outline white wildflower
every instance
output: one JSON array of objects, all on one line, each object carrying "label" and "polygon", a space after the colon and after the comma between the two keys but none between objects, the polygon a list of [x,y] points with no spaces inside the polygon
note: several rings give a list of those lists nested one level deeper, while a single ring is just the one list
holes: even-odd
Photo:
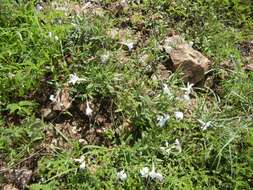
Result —
[{"label": "white wildflower", "polygon": [[164,48],[166,52],[166,53],[170,54],[172,52],[173,48],[174,47],[169,46],[165,46]]},{"label": "white wildflower", "polygon": [[190,95],[192,93],[193,89],[191,88],[195,85],[188,82],[187,85],[187,87],[185,88],[181,88],[185,91],[185,95]]},{"label": "white wildflower", "polygon": [[146,178],[149,176],[149,168],[147,167],[145,167],[140,170],[141,177]]},{"label": "white wildflower", "polygon": [[124,45],[127,46],[129,51],[133,51],[132,50],[134,47],[134,42],[126,41],[128,42],[124,42],[120,43]]},{"label": "white wildflower", "polygon": [[91,109],[89,104],[90,104],[87,100],[86,105],[86,115],[88,116],[92,116],[92,114],[93,110]]},{"label": "white wildflower", "polygon": [[75,74],[70,74],[70,78],[68,82],[69,84],[73,84],[74,86],[79,80],[80,82],[80,78],[74,73]]},{"label": "white wildflower", "polygon": [[52,32],[48,32],[48,35],[51,39],[52,37]]},{"label": "white wildflower", "polygon": [[189,44],[190,47],[193,47],[194,43],[193,41],[190,41]]},{"label": "white wildflower", "polygon": [[178,120],[182,120],[184,117],[184,116],[183,112],[177,111],[173,114],[175,114],[175,118]]},{"label": "white wildflower", "polygon": [[79,141],[78,139],[79,143],[85,143],[87,141],[84,139],[79,139]]},{"label": "white wildflower", "polygon": [[155,174],[155,179],[159,180],[158,181],[162,182],[164,178],[163,179],[163,175],[157,172]]},{"label": "white wildflower", "polygon": [[87,9],[92,8],[92,3],[90,2],[86,2],[88,3],[85,3],[82,9]]},{"label": "white wildflower", "polygon": [[83,170],[86,168],[86,164],[84,160],[80,165],[79,167],[82,171]]},{"label": "white wildflower", "polygon": [[83,154],[80,158],[74,159],[72,159],[76,162],[81,163],[83,162],[85,158]]},{"label": "white wildflower", "polygon": [[172,96],[172,94],[169,88],[168,88],[167,84],[163,84],[163,90],[164,94],[169,95],[167,96]]},{"label": "white wildflower", "polygon": [[207,130],[211,125],[212,122],[211,121],[205,122],[201,120],[198,120],[201,125],[202,125],[201,128],[203,131]]},{"label": "white wildflower", "polygon": [[188,81],[187,86],[186,88],[182,88],[182,90],[186,91],[185,92],[183,96],[183,98],[187,101],[191,100],[190,99],[190,94],[192,93],[193,89],[191,88],[195,85],[194,84],[190,84]]},{"label": "white wildflower", "polygon": [[182,151],[182,149],[180,141],[177,139],[176,138],[174,145],[175,143],[175,149],[178,150],[179,153],[183,152]]},{"label": "white wildflower", "polygon": [[106,63],[109,59],[110,57],[110,53],[109,52],[105,52],[105,53],[101,55],[101,61],[102,63]]},{"label": "white wildflower", "polygon": [[83,168],[84,170],[86,166],[85,159],[84,155],[83,155],[78,159],[73,159],[74,161],[80,163],[80,164],[79,168],[83,170]]},{"label": "white wildflower", "polygon": [[48,32],[48,37],[52,39],[53,39],[53,36],[55,40],[58,41],[59,39],[59,37],[55,35],[51,32]]},{"label": "white wildflower", "polygon": [[8,72],[8,77],[12,79],[13,78],[15,77],[15,74]]},{"label": "white wildflower", "polygon": [[51,102],[56,102],[57,101],[54,95],[52,95],[54,94],[50,95],[49,100],[53,101]]},{"label": "white wildflower", "polygon": [[169,119],[170,118],[168,114],[164,114],[163,116],[158,116],[157,118],[158,124],[156,124],[160,127],[164,127],[164,126]]},{"label": "white wildflower", "polygon": [[183,97],[184,100],[189,101],[190,101],[190,96],[188,94],[184,94]]},{"label": "white wildflower", "polygon": [[127,179],[127,175],[123,169],[122,171],[118,172],[117,173],[117,178],[121,180],[121,181],[125,181]]},{"label": "white wildflower", "polygon": [[155,168],[153,163],[152,170],[153,171],[149,172],[149,176],[151,179],[161,181],[159,182],[163,181],[163,177],[162,174],[161,174],[157,172],[155,172]]},{"label": "white wildflower", "polygon": [[36,9],[38,12],[43,10],[43,8],[40,4],[36,4]]},{"label": "white wildflower", "polygon": [[165,154],[169,155],[171,152],[171,148],[173,147],[169,146],[169,144],[166,140],[165,145],[164,147],[160,147],[160,150]]}]

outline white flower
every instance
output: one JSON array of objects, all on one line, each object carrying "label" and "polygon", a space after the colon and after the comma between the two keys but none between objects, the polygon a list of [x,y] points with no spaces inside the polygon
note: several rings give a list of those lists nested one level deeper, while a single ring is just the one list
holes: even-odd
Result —
[{"label": "white flower", "polygon": [[140,170],[141,177],[147,178],[149,175],[149,168],[147,167],[145,167]]},{"label": "white flower", "polygon": [[188,94],[184,94],[183,97],[186,101],[190,101],[190,96]]},{"label": "white flower", "polygon": [[42,11],[43,9],[43,8],[40,4],[36,4],[36,10],[38,11]]},{"label": "white flower", "polygon": [[153,163],[152,170],[153,171],[149,172],[149,176],[151,179],[161,181],[159,182],[163,181],[163,177],[162,174],[161,174],[157,172],[155,172],[155,168]]},{"label": "white flower", "polygon": [[85,158],[83,154],[81,157],[77,159],[72,159],[76,162],[81,163],[83,162]]},{"label": "white flower", "polygon": [[55,36],[55,40],[58,41],[59,40],[58,36]]},{"label": "white flower", "polygon": [[169,119],[170,118],[168,114],[164,114],[163,116],[158,116],[157,118],[158,124],[156,124],[160,127],[164,127],[164,126]]},{"label": "white flower", "polygon": [[163,175],[157,172],[155,174],[155,179],[159,180],[158,181],[162,182],[164,178],[163,179]]},{"label": "white flower", "polygon": [[84,170],[86,166],[85,159],[84,155],[83,155],[78,159],[73,159],[74,161],[80,163],[80,164],[79,168],[83,170],[83,168]]},{"label": "white flower", "polygon": [[166,95],[171,96],[172,96],[172,94],[170,90],[167,85],[168,84],[163,84],[163,91]]},{"label": "white flower", "polygon": [[181,120],[185,117],[184,116],[183,112],[177,111],[173,114],[175,114],[175,118],[179,120]]},{"label": "white flower", "polygon": [[129,51],[131,51],[133,49],[134,45],[134,43],[129,41],[128,42],[124,42],[120,43],[128,47]]},{"label": "white flower", "polygon": [[176,138],[174,145],[175,143],[175,149],[178,150],[179,153],[183,152],[182,151],[182,149],[180,141],[177,139]]},{"label": "white flower", "polygon": [[165,145],[164,147],[160,147],[160,150],[165,154],[169,155],[171,152],[171,148],[173,147],[169,146],[169,144],[166,140]]},{"label": "white flower", "polygon": [[185,95],[190,95],[192,93],[193,89],[191,88],[195,85],[194,84],[190,84],[188,81],[187,86],[186,88],[181,88],[185,91]]},{"label": "white flower", "polygon": [[80,165],[79,168],[82,170],[84,170],[86,166],[86,164],[84,160]]},{"label": "white flower", "polygon": [[109,59],[110,57],[110,53],[109,52],[105,52],[105,53],[101,55],[101,61],[102,63],[106,63]]},{"label": "white flower", "polygon": [[125,181],[127,179],[127,175],[124,171],[123,169],[122,171],[118,172],[117,173],[117,178],[121,180],[121,181]]},{"label": "white flower", "polygon": [[200,120],[198,120],[201,125],[202,123],[201,129],[204,131],[208,129],[211,125],[211,123],[213,122],[209,121],[205,123],[204,121]]},{"label": "white flower", "polygon": [[174,47],[168,46],[166,46],[164,47],[166,52],[169,54],[172,52],[173,48]]},{"label": "white flower", "polygon": [[54,95],[50,95],[49,100],[53,101],[51,102],[56,102],[57,101]]},{"label": "white flower", "polygon": [[189,44],[190,47],[193,47],[194,43],[195,42],[190,41]]},{"label": "white flower", "polygon": [[8,77],[12,79],[13,78],[15,77],[15,74],[9,72],[8,75]]},{"label": "white flower", "polygon": [[92,114],[93,110],[90,108],[89,103],[87,100],[86,105],[86,115],[88,116],[92,116]]},{"label": "white flower", "polygon": [[75,73],[74,74],[70,74],[70,78],[68,82],[69,83],[75,85],[80,79]]},{"label": "white flower", "polygon": [[191,88],[195,85],[194,84],[190,84],[188,81],[187,86],[186,88],[182,88],[182,90],[186,91],[185,92],[183,96],[183,98],[187,101],[191,100],[190,99],[190,94],[192,93],[193,89]]},{"label": "white flower", "polygon": [[48,32],[48,35],[51,39],[52,35],[52,32]]}]

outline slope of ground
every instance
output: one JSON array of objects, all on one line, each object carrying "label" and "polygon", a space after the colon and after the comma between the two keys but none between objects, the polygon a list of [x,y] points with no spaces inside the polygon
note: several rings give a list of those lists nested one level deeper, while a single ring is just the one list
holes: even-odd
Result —
[{"label": "slope of ground", "polygon": [[[110,0],[98,1],[51,1],[3,0],[0,5],[0,168],[0,187],[4,189],[132,189],[253,189],[253,183],[253,62],[253,6],[251,1],[235,0],[209,0],[170,0],[116,1]],[[212,63],[203,80],[193,86],[183,80],[185,76],[180,70],[170,69],[171,58],[165,46],[167,38],[176,35],[182,36],[187,44],[207,57]]]}]

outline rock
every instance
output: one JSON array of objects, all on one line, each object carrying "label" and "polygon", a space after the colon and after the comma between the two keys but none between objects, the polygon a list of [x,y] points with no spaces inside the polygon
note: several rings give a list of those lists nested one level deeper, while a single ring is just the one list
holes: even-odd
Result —
[{"label": "rock", "polygon": [[[253,62],[252,64],[248,64],[245,66],[245,70],[248,71],[253,71]],[[253,61],[253,60],[252,59],[252,61]]]},{"label": "rock", "polygon": [[211,63],[210,60],[203,55],[199,52],[195,50],[188,44],[179,35],[175,35],[166,39],[163,46],[165,50],[170,56],[171,62],[172,62],[172,66],[174,70],[181,70],[183,73],[183,79],[185,82],[189,82],[195,84],[199,82],[204,79],[205,74],[208,70]]},{"label": "rock", "polygon": [[204,79],[205,72],[207,72],[209,68],[210,63],[209,59],[204,56],[199,52],[190,47],[188,44],[183,44],[179,45],[171,51],[170,56],[171,59],[173,63],[173,65],[176,70],[180,69],[184,73],[184,77],[183,78],[185,82],[189,82],[195,84],[199,82]]}]

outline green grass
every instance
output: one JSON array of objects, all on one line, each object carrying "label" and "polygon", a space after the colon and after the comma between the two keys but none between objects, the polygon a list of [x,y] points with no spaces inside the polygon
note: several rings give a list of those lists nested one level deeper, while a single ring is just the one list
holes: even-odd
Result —
[{"label": "green grass", "polygon": [[[90,12],[78,15],[69,6],[66,12],[50,7],[52,2],[43,3],[44,11],[35,11],[36,1],[14,1],[4,0],[0,5],[0,171],[0,187],[8,183],[16,183],[3,176],[12,169],[28,169],[33,171],[33,176],[27,185],[28,189],[36,190],[41,189],[167,189],[253,189],[253,183],[253,81],[252,72],[245,72],[243,67],[246,63],[238,47],[241,42],[253,39],[250,32],[253,28],[251,1],[236,0],[190,1],[180,0],[172,1],[160,0],[156,1],[146,0],[139,4],[134,2],[121,11],[110,8],[112,0],[100,1],[103,17]],[[212,70],[209,75],[214,77],[215,87],[211,89],[200,86],[195,88],[190,103],[180,99],[185,86],[178,72],[165,79],[159,77],[159,64],[168,60],[168,55],[158,47],[170,32],[180,33],[186,40],[194,42],[194,47],[213,61]],[[57,112],[54,119],[43,118],[40,109],[51,107],[49,97],[67,86],[72,101],[72,107],[65,111]],[[140,170],[144,167],[152,168],[152,164],[165,178],[161,181],[141,177]],[[170,118],[163,128],[157,126],[157,117],[164,114],[170,114]],[[93,114],[90,118],[78,106],[90,101]],[[76,73],[82,81],[74,85],[68,85],[70,75]],[[73,161],[84,154],[86,166],[84,170],[80,169],[80,163]],[[226,60],[230,60],[234,66],[232,70],[224,68],[221,63]],[[122,41],[138,42],[130,52]],[[128,175],[124,182],[117,178],[117,172],[122,170]],[[121,34],[113,36],[108,33],[116,29],[125,31],[125,36]],[[182,111],[185,119],[177,120],[174,116],[175,111]],[[205,130],[201,129],[202,125],[199,120],[206,122],[211,121],[211,126]],[[170,88],[172,95],[168,96],[163,90],[164,83]],[[97,139],[84,144],[79,141],[87,137]],[[100,129],[102,133],[87,135],[86,130],[90,131]],[[182,152],[175,147],[176,138],[181,143]],[[72,135],[75,125],[80,131]],[[100,59],[105,55],[109,55],[105,62]],[[80,4],[76,1],[70,1],[69,5]],[[63,1],[54,1],[64,6]]]}]

